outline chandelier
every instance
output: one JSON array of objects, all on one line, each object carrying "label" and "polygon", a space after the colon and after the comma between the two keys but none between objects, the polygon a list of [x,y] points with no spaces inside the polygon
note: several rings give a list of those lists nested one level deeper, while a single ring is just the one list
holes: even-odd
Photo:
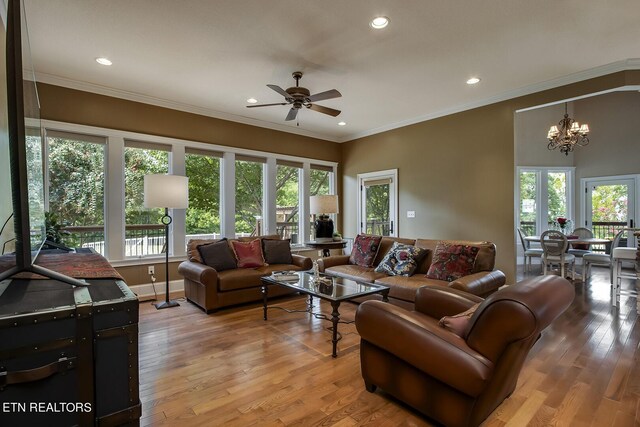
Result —
[{"label": "chandelier", "polygon": [[549,141],[548,146],[548,150],[554,150],[560,147],[560,151],[566,155],[570,152],[573,151],[575,146],[586,146],[589,142],[587,135],[589,132],[589,127],[586,123],[581,125],[576,121],[570,118],[567,112],[567,103],[565,103],[565,112],[564,117],[558,124],[550,127],[547,137]]}]

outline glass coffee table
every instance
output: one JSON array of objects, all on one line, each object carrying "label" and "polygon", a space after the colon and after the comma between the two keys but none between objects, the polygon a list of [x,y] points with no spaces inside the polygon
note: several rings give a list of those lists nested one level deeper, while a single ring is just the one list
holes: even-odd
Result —
[{"label": "glass coffee table", "polygon": [[[383,301],[388,302],[389,287],[371,283],[361,282],[330,276],[320,275],[334,280],[332,285],[314,285],[314,275],[310,272],[295,272],[296,279],[292,276],[291,280],[280,280],[270,276],[261,277],[262,286],[261,290],[263,297],[263,312],[264,320],[267,321],[267,312],[269,308],[277,308],[289,312],[307,312],[320,319],[331,321],[332,343],[333,347],[332,356],[337,358],[337,344],[341,337],[338,331],[338,323],[353,323],[353,321],[346,321],[340,320],[339,306],[341,302],[352,300],[356,298],[381,293]],[[291,310],[275,306],[268,306],[268,286],[283,286],[305,294],[309,297],[307,310]],[[313,297],[329,301],[332,308],[331,318],[321,313],[312,313],[313,304]]]}]

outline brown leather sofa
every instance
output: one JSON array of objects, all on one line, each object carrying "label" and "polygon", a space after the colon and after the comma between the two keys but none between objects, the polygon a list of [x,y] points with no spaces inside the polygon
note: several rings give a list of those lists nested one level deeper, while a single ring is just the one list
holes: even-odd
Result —
[{"label": "brown leather sofa", "polygon": [[[429,417],[447,426],[478,426],[507,397],[514,391],[519,373],[529,351],[539,337],[541,332],[570,305],[574,297],[574,286],[565,279],[555,276],[543,276],[526,280],[502,289],[485,299],[456,290],[442,287],[423,287],[418,290],[413,311],[378,301],[368,301],[361,304],[356,311],[356,326],[361,338],[361,370],[367,391],[374,392],[377,386],[410,405]],[[440,326],[437,320],[466,310],[478,302],[482,302],[468,322],[462,337]]]},{"label": "brown leather sofa", "polygon": [[[480,242],[434,239],[414,239],[387,237],[383,237],[374,262],[374,266],[370,268],[349,264],[349,255],[332,256],[318,260],[318,264],[320,272],[349,279],[385,285],[390,287],[389,299],[392,303],[409,308],[413,305],[417,289],[425,285],[433,285],[446,286],[483,297],[490,295],[506,282],[505,274],[498,270],[494,270],[496,249],[495,244],[488,242]],[[478,253],[472,274],[451,282],[426,278],[436,246],[441,241],[451,244],[462,244],[480,247]],[[390,276],[385,273],[378,273],[373,270],[380,263],[395,242],[412,245],[427,249],[428,253],[412,276]]]},{"label": "brown leather sofa", "polygon": [[[188,250],[190,259],[181,263],[178,268],[178,272],[184,277],[184,287],[187,300],[197,305],[207,313],[212,313],[221,308],[239,304],[258,301],[262,299],[260,278],[269,275],[274,271],[283,270],[294,270],[301,271],[311,269],[313,265],[310,258],[292,254],[293,264],[272,264],[257,268],[239,268],[218,272],[213,268],[197,261],[192,255],[196,245],[205,241],[189,242]],[[269,298],[293,293],[295,292],[284,287],[271,287],[269,291]],[[261,238],[274,238],[271,236],[265,236]],[[242,238],[238,240],[251,240]]]}]

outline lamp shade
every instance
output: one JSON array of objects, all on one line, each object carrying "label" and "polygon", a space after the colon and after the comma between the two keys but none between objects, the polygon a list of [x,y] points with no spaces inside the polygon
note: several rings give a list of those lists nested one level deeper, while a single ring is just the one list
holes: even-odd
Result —
[{"label": "lamp shade", "polygon": [[188,208],[188,177],[176,175],[153,174],[144,176],[144,207],[149,208]]},{"label": "lamp shade", "polygon": [[321,195],[317,196],[310,196],[310,214],[330,214],[339,213],[338,200],[338,195]]}]

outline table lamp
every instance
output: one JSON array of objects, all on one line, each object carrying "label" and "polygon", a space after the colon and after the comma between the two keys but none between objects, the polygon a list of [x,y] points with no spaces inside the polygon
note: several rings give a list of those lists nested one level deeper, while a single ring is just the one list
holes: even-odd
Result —
[{"label": "table lamp", "polygon": [[338,202],[338,195],[317,195],[310,197],[310,214],[318,214],[318,215],[314,224],[315,228],[315,241],[330,241],[333,237],[334,227],[332,219],[330,218],[328,214],[335,214],[339,213]]},{"label": "table lamp", "polygon": [[165,253],[166,280],[165,301],[154,304],[157,309],[162,309],[172,307],[179,306],[177,301],[170,300],[169,291],[169,226],[172,222],[172,218],[169,214],[169,208],[183,209],[188,207],[188,177],[175,175],[153,174],[144,176],[144,208],[165,208],[165,215],[160,219],[165,228],[165,244],[166,248]]}]

